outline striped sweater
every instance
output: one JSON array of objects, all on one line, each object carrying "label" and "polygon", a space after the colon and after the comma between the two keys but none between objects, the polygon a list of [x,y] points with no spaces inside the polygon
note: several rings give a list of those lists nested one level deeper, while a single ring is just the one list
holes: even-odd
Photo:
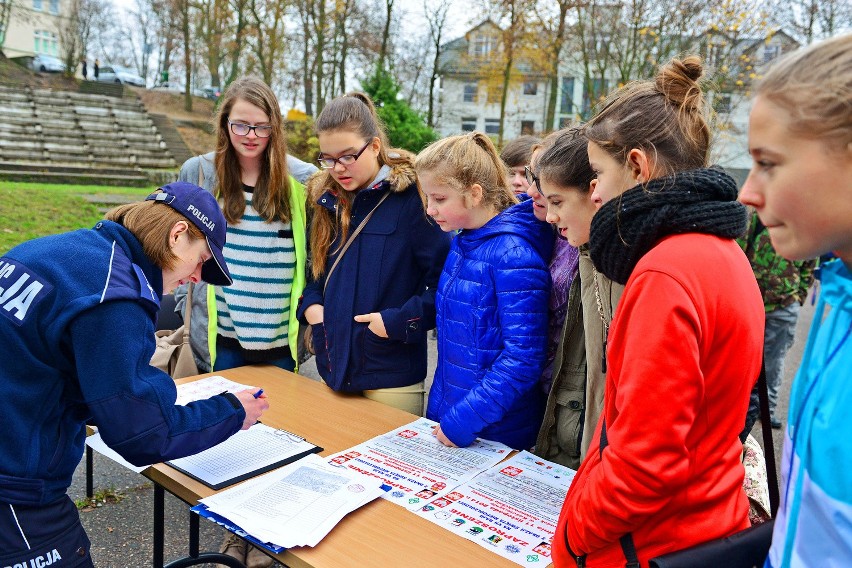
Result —
[{"label": "striped sweater", "polygon": [[245,350],[269,350],[288,346],[289,304],[282,305],[281,298],[290,298],[296,261],[291,224],[279,221],[265,222],[252,205],[252,188],[244,185],[246,206],[245,212],[239,223],[228,226],[224,255],[234,281],[233,285],[225,287],[216,287],[215,297],[218,316],[218,332],[221,336],[238,340]]}]

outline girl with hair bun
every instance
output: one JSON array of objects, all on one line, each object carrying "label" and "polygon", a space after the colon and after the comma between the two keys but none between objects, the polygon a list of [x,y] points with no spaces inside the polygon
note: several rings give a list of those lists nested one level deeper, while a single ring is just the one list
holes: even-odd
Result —
[{"label": "girl with hair bun", "polygon": [[361,392],[368,397],[422,416],[427,359],[427,331],[435,326],[434,298],[440,272],[449,247],[449,238],[426,214],[409,152],[390,148],[383,127],[367,94],[354,93],[331,100],[315,121],[320,150],[318,161],[322,169],[306,184],[313,210],[310,234],[312,282],[306,286],[297,314],[302,321],[311,325],[311,337],[318,373],[334,391]]},{"label": "girl with hair bun", "polygon": [[743,489],[742,443],[738,437],[744,426],[749,397],[761,366],[764,311],[761,296],[748,261],[734,239],[745,231],[748,213],[738,201],[735,181],[719,169],[706,168],[710,134],[703,112],[703,95],[698,82],[703,72],[699,58],[692,56],[663,65],[654,80],[630,84],[613,94],[599,114],[586,126],[589,160],[594,172],[592,199],[599,207],[590,227],[590,255],[598,271],[625,287],[607,337],[604,407],[588,452],[569,490],[555,534],[553,550],[556,566],[568,566],[585,559],[585,567],[646,566],[651,558],[747,529],[749,504]]},{"label": "girl with hair bun", "polygon": [[538,385],[546,359],[550,281],[548,263],[552,255],[553,231],[534,216],[532,199],[518,204],[506,179],[505,168],[489,136],[476,132],[438,140],[420,153],[414,164],[428,202],[427,211],[445,232],[460,231],[454,239],[440,279],[436,299],[438,338],[438,363],[428,402],[427,417],[440,423],[434,431],[439,441],[449,446],[469,446],[477,437],[501,442],[515,449],[532,447],[543,415],[544,397]]},{"label": "girl with hair bun", "polygon": [[809,259],[831,251],[838,258],[820,266],[820,296],[800,368],[792,386],[783,450],[781,497],[767,567],[814,566],[837,567],[852,566],[852,458],[852,424],[848,416],[852,401],[852,386],[849,381],[852,364],[852,34],[846,34],[788,54],[774,63],[758,85],[750,116],[749,149],[755,164],[740,194],[740,201],[755,208],[778,254],[792,260]]}]

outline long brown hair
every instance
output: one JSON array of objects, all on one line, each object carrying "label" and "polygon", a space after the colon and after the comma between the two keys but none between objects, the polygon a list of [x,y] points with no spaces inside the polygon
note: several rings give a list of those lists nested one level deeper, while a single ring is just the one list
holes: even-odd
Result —
[{"label": "long brown hair", "polygon": [[467,194],[471,185],[478,184],[482,189],[482,204],[500,212],[518,202],[508,184],[506,166],[500,157],[490,137],[480,132],[472,132],[468,134],[451,136],[432,143],[419,154],[415,161],[415,168],[418,173],[429,172],[442,182],[454,188],[463,194]]},{"label": "long brown hair", "polygon": [[229,224],[236,224],[245,212],[245,200],[237,152],[230,143],[228,119],[232,108],[237,100],[242,100],[259,108],[268,116],[272,130],[267,146],[262,156],[260,173],[253,192],[252,205],[261,217],[268,222],[273,220],[288,221],[290,217],[290,187],[286,159],[287,149],[282,117],[278,101],[271,89],[260,79],[248,76],[237,79],[226,90],[216,118],[217,142],[215,157],[215,166],[218,183],[215,196],[222,199],[225,218]]},{"label": "long brown hair", "polygon": [[611,155],[621,164],[626,163],[629,152],[634,148],[642,149],[654,157],[656,165],[667,174],[706,166],[709,157],[710,131],[705,115],[703,96],[698,82],[703,72],[700,57],[688,56],[682,60],[674,59],[662,67],[654,80],[629,83],[610,96],[603,108],[585,127],[585,136]]},{"label": "long brown hair", "polygon": [[[315,126],[316,133],[339,131],[351,132],[364,139],[365,143],[377,137],[380,142],[378,161],[380,166],[387,165],[391,167],[412,162],[411,154],[404,150],[390,148],[384,127],[369,96],[359,92],[353,92],[337,98],[326,104],[316,121]],[[341,245],[345,242],[349,234],[352,205],[356,193],[344,190],[334,179],[329,170],[324,170],[316,174],[316,178],[313,182],[321,193],[331,187],[337,188],[337,206],[335,212],[330,211],[316,202],[320,195],[312,195],[313,218],[311,223],[310,240],[310,248],[313,257],[311,267],[314,278],[319,278],[324,272],[331,245],[338,236]]]}]

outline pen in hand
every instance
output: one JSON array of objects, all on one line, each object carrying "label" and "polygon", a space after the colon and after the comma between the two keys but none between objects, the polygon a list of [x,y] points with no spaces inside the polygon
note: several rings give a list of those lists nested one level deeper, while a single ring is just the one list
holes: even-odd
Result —
[{"label": "pen in hand", "polygon": [[263,395],[264,391],[265,390],[261,388],[255,393],[253,395],[255,399],[259,398]]}]

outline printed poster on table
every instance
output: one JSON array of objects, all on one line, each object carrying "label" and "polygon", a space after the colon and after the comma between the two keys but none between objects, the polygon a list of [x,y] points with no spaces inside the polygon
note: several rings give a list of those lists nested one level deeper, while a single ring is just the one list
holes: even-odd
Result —
[{"label": "printed poster on table", "polygon": [[365,474],[379,478],[393,488],[382,497],[411,510],[416,510],[429,500],[445,495],[461,484],[498,463],[511,453],[511,448],[500,443],[477,439],[471,446],[464,448],[447,447],[440,443],[432,432],[437,422],[422,418],[413,422],[327,458],[329,463],[350,468]]},{"label": "printed poster on table", "polygon": [[551,546],[559,514],[569,486],[576,472],[566,467],[542,459],[524,450],[505,462],[500,463],[442,497],[434,499],[416,511],[417,514],[522,566],[545,565],[551,563]]}]

